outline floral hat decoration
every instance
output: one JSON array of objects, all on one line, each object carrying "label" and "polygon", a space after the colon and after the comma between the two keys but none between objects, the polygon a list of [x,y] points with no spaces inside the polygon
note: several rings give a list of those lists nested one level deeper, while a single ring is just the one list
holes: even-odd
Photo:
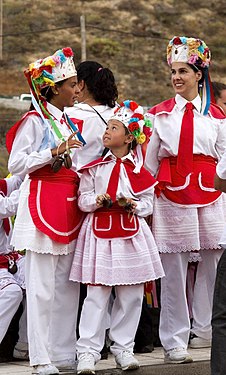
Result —
[{"label": "floral hat decoration", "polygon": [[192,37],[188,37],[182,36],[183,37],[174,36],[170,41],[167,47],[167,61],[170,66],[174,62],[178,61],[179,62],[183,62],[197,66],[197,67],[208,68],[210,63],[211,55],[210,51],[208,47],[205,42],[200,39],[197,39]]},{"label": "floral hat decoration", "polygon": [[197,70],[197,71],[201,69],[203,74],[203,82],[199,88],[199,92],[202,101],[202,105],[201,112],[205,115],[207,114],[209,109],[210,103],[213,98],[211,97],[212,93],[210,88],[211,86],[211,81],[208,69],[210,64],[211,57],[211,53],[209,48],[203,40],[197,38],[189,37],[181,36],[183,37],[174,36],[170,41],[167,47],[167,63],[171,66],[173,62],[183,62],[194,66]]},{"label": "floral hat decoration", "polygon": [[135,152],[135,156],[136,168],[134,169],[134,173],[139,173],[140,169],[143,164],[143,156],[142,147],[148,142],[151,135],[152,129],[152,125],[150,120],[144,118],[144,111],[143,107],[138,104],[134,101],[130,100],[125,100],[119,104],[119,107],[115,111],[114,115],[111,118],[119,121],[123,123],[126,128],[128,129],[131,134],[133,134],[137,144]]},{"label": "floral hat decoration", "polygon": [[151,133],[151,128],[152,126],[150,120],[144,118],[144,111],[142,106],[138,105],[135,101],[130,100],[126,100],[120,103],[118,108],[116,109],[114,114],[112,118],[120,121],[127,127],[131,134],[133,134],[135,139],[137,143],[141,145],[150,137]]},{"label": "floral hat decoration", "polygon": [[43,59],[39,59],[29,65],[29,67],[23,72],[28,80],[31,89],[35,91],[36,95],[40,95],[41,89],[47,86],[54,86],[58,82],[63,80],[78,75],[74,63],[73,58],[74,54],[70,46],[62,49],[57,50],[54,54]]},{"label": "floral hat decoration", "polygon": [[[58,82],[68,79],[72,77],[77,76],[77,72],[74,63],[73,59],[74,53],[70,47],[66,47],[58,50],[52,55],[42,59],[39,59],[29,65],[29,66],[24,72],[29,84],[32,98],[32,103],[35,109],[40,115],[44,123],[48,126],[50,121],[52,128],[61,142],[65,140],[63,136],[59,130],[57,125],[48,110],[46,103],[46,98],[45,96],[49,88],[53,86]],[[73,130],[77,132],[77,136],[85,145],[85,142],[77,128],[69,118],[67,118],[70,126]],[[43,96],[42,89],[47,87],[47,90]]]}]

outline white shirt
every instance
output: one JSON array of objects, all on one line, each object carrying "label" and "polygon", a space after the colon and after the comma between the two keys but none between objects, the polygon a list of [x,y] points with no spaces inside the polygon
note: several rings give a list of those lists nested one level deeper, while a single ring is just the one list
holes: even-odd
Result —
[{"label": "white shirt", "polygon": [[[177,94],[175,98],[176,103],[171,113],[162,113],[154,115],[148,114],[145,116],[149,117],[153,125],[153,133],[148,144],[145,162],[145,166],[154,176],[157,173],[161,159],[165,157],[177,156],[182,119],[187,100]],[[201,105],[201,100],[198,95],[192,102],[195,108],[194,111],[194,138],[193,153],[198,154],[209,155],[219,160],[226,148],[226,119],[219,119],[213,118],[210,112],[205,116],[200,113]]]},{"label": "white shirt", "polygon": [[3,227],[3,218],[8,218],[16,214],[19,201],[19,187],[22,181],[19,176],[13,176],[11,177],[6,179],[7,185],[7,196],[3,197],[5,196],[0,195],[0,254],[6,254],[12,251],[13,249],[11,245],[10,247],[11,231],[9,235],[10,236],[7,236]]},{"label": "white shirt", "polygon": [[[74,154],[75,162],[78,170],[83,166],[96,159],[101,156],[104,148],[102,138],[106,128],[106,124],[95,111],[94,109],[87,104],[83,103],[79,103],[72,107],[65,108],[65,112],[72,118],[83,120],[82,135],[86,142],[85,146]],[[104,119],[107,122],[114,113],[114,109],[106,105],[98,105],[94,107],[100,114]]]},{"label": "white shirt", "polygon": [[[23,122],[18,129],[9,158],[8,167],[9,171],[13,174],[23,174],[25,175],[53,162],[53,158],[50,150],[60,143],[59,139],[52,128],[50,122],[47,126],[40,117],[35,115],[29,115]],[[65,138],[68,138],[72,132],[65,123],[60,122],[63,116],[63,112],[56,107],[49,103],[47,103],[47,108],[51,114],[57,126]],[[45,138],[47,141],[46,148],[42,150],[42,145]],[[53,139],[56,144],[51,144]],[[73,155],[75,149],[71,149]],[[74,162],[72,168],[75,170]]]},{"label": "white shirt", "polygon": [[[97,209],[96,202],[96,196],[106,193],[110,177],[115,164],[112,162],[108,162],[108,163],[96,166],[91,169],[84,171],[81,177],[79,191],[79,206],[83,211],[88,212],[92,212]],[[122,197],[131,198],[137,203],[136,214],[142,217],[146,217],[152,213],[153,203],[154,187],[152,187],[143,192],[136,194],[132,191],[131,185],[126,173],[124,166],[122,162],[120,169],[120,173],[116,197],[117,199]],[[130,153],[121,159],[123,160],[128,159],[134,163],[132,155]],[[104,159],[110,156],[114,161],[117,158],[109,151],[106,155]],[[135,163],[134,166],[135,169]]]}]

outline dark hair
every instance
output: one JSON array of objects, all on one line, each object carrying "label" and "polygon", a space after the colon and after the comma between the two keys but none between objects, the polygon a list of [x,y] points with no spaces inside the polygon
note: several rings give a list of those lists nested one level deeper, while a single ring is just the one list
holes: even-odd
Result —
[{"label": "dark hair", "polygon": [[213,81],[212,84],[213,91],[215,99],[217,99],[221,97],[221,91],[226,90],[226,84],[219,82]]},{"label": "dark hair", "polygon": [[83,61],[76,67],[77,71],[77,76],[79,82],[83,79],[85,83],[89,92],[97,102],[99,102],[104,105],[106,104],[112,108],[115,106],[118,96],[118,92],[114,76],[111,70],[102,66],[102,65],[97,62],[93,61]]},{"label": "dark hair", "polygon": [[205,68],[199,67],[195,65],[191,64],[187,64],[196,74],[199,71],[201,71],[202,75],[201,79],[199,80],[199,84],[202,84],[204,80],[205,75],[205,71],[209,68]]}]

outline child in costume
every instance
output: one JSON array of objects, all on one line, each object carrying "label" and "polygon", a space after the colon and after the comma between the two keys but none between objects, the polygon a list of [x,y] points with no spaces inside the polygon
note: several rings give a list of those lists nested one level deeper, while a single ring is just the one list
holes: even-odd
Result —
[{"label": "child in costume", "polygon": [[14,174],[27,174],[21,188],[20,200],[12,238],[12,243],[15,249],[26,249],[26,279],[29,353],[30,363],[33,368],[33,374],[45,375],[58,374],[60,370],[75,369],[75,346],[76,338],[75,329],[79,298],[79,284],[70,282],[69,275],[79,228],[83,219],[83,215],[77,206],[77,191],[79,179],[73,157],[76,148],[81,148],[84,142],[76,126],[64,112],[64,108],[74,105],[79,89],[77,85],[77,74],[73,59],[73,51],[68,47],[57,51],[51,56],[38,60],[31,64],[25,72],[31,90],[34,109],[25,114],[20,121],[9,130],[6,137],[7,147],[10,154],[8,167],[10,172]]},{"label": "child in costume", "polygon": [[[11,177],[0,180],[0,343],[1,343],[7,331],[11,321],[22,301],[25,302],[25,276],[24,263],[25,257],[14,251],[10,243],[12,232],[12,225],[9,217],[16,215],[19,199],[19,190],[22,180],[19,176],[11,176]],[[19,324],[19,340],[14,350],[14,357],[22,359],[28,359],[27,329],[26,318],[26,307],[24,302],[24,309]]]},{"label": "child in costume", "polygon": [[127,100],[123,102],[109,121],[103,137],[103,144],[109,150],[105,156],[83,167],[79,190],[79,207],[88,214],[85,219],[80,232],[70,275],[70,280],[88,284],[87,296],[83,305],[79,329],[80,337],[76,345],[78,360],[77,374],[95,373],[95,364],[100,358],[100,354],[104,341],[108,304],[113,286],[116,297],[112,306],[109,336],[114,343],[111,347],[111,351],[114,355],[118,367],[124,370],[138,369],[139,365],[133,354],[134,340],[141,312],[145,282],[162,277],[164,274],[156,245],[151,232],[144,218],[152,213],[152,204],[154,189],[157,181],[143,167],[143,156],[141,146],[145,141],[149,128],[145,127],[142,107],[132,101]]}]

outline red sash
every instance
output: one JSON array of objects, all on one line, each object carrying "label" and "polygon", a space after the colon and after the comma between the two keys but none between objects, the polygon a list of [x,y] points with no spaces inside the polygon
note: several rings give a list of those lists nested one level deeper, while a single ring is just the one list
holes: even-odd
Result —
[{"label": "red sash", "polygon": [[114,204],[111,209],[101,208],[95,211],[93,215],[93,221],[92,226],[95,237],[100,238],[106,239],[121,238],[126,239],[134,237],[138,233],[139,229],[139,223],[138,219],[136,215],[130,215],[122,208],[121,208],[116,204]]},{"label": "red sash", "polygon": [[216,171],[217,160],[210,156],[198,155],[193,155],[193,172],[185,178],[178,174],[176,169],[177,163],[177,157],[164,158],[161,163],[157,179],[160,183],[155,188],[157,196],[162,192],[167,199],[178,204],[185,205],[197,204],[206,205],[214,202],[221,194],[221,192],[214,189],[214,178]]},{"label": "red sash", "polygon": [[63,166],[57,174],[52,171],[50,165],[46,165],[46,166],[30,174],[29,176],[31,180],[29,199],[29,207],[31,216],[36,227],[42,232],[48,236],[53,240],[57,242],[67,244],[78,237],[79,230],[81,226],[84,217],[84,213],[78,208],[77,199],[77,193],[79,182],[79,178],[77,174],[71,170],[64,167]]}]

